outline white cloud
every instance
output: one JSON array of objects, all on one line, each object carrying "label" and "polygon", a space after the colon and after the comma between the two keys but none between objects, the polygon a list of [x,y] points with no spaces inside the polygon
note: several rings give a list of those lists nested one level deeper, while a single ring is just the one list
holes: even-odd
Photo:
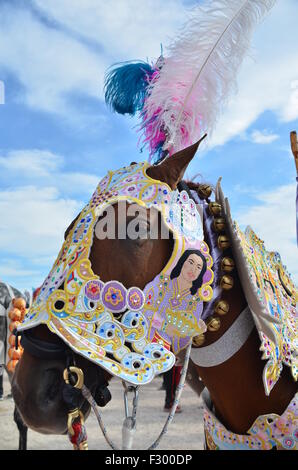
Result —
[{"label": "white cloud", "polygon": [[65,161],[62,157],[46,150],[30,149],[0,153],[0,169],[1,179],[11,186],[0,191],[0,211],[1,215],[0,234],[0,277],[9,280],[13,285],[24,286],[40,285],[43,277],[48,272],[60,249],[64,239],[64,232],[74,218],[84,207],[85,203],[77,198],[85,194],[90,198],[98,183],[101,178],[94,175],[77,172],[68,172],[64,170]]},{"label": "white cloud", "polygon": [[110,0],[106,2],[95,0],[62,0],[34,0],[35,5],[48,15],[79,34],[103,46],[112,63],[124,60],[152,58],[156,59],[160,52],[160,44],[167,45],[170,37],[176,33],[178,27],[185,21],[186,8],[182,0],[147,0],[143,2],[136,0]]},{"label": "white cloud", "polygon": [[251,54],[254,59],[246,58],[238,77],[238,93],[230,102],[219,120],[213,136],[209,143],[209,148],[226,143],[229,140],[245,131],[261,114],[267,110],[274,112],[281,121],[290,121],[298,118],[297,95],[298,66],[297,53],[297,29],[298,3],[294,0],[285,0],[277,3],[270,14],[255,32]]},{"label": "white cloud", "polygon": [[0,156],[0,167],[9,171],[13,174],[15,173],[19,173],[26,177],[43,177],[54,171],[57,171],[61,165],[63,160],[60,156],[49,151],[32,149],[28,150],[11,151],[4,157]]},{"label": "white cloud", "polygon": [[0,243],[1,251],[29,258],[32,256],[37,257],[57,254],[62,243],[64,232],[69,224],[81,209],[83,205],[75,200],[61,198],[56,188],[52,187],[39,188],[34,186],[25,186],[23,187],[18,187],[0,192],[0,211],[1,215],[0,238]]},{"label": "white cloud", "polygon": [[296,119],[298,119],[298,80],[294,80],[291,84],[291,90],[290,96],[288,101],[285,105],[282,110],[282,119],[287,122],[292,121]]},{"label": "white cloud", "polygon": [[242,209],[241,212],[232,215],[243,228],[249,224],[259,237],[264,240],[267,251],[276,251],[280,253],[284,264],[288,267],[289,272],[293,275],[293,279],[298,283],[298,252],[296,244],[296,183],[282,186],[270,191],[254,196],[259,202],[245,210]]},{"label": "white cloud", "polygon": [[21,263],[15,260],[9,259],[1,259],[0,264],[0,279],[6,279],[9,277],[14,277],[18,278],[23,277],[27,277],[29,278],[33,276],[36,276],[36,271],[27,269],[24,268]]},{"label": "white cloud", "polygon": [[76,40],[57,30],[48,28],[40,22],[28,11],[6,5],[1,5],[0,30],[0,66],[10,72],[14,73],[24,87],[24,97],[22,96],[28,106],[50,112],[67,114],[67,93],[78,92],[99,99],[105,69],[107,65],[104,56],[100,57]]},{"label": "white cloud", "polygon": [[[15,75],[25,88],[20,97],[30,107],[53,113],[62,114],[68,119],[78,123],[75,115],[70,113],[69,94],[77,93],[97,99],[103,99],[104,73],[112,63],[132,59],[157,58],[160,52],[160,43],[166,40],[168,35],[173,33],[182,20],[185,12],[181,0],[151,0],[141,3],[137,0],[100,2],[96,0],[87,0],[83,2],[77,0],[51,1],[34,2],[44,13],[62,24],[61,28],[50,28],[29,11],[9,4],[0,5],[0,66]],[[92,47],[88,42],[93,41],[97,47]]]},{"label": "white cloud", "polygon": [[[187,13],[186,7],[182,0],[148,0],[144,3],[137,0],[99,2],[95,0],[35,0],[34,5],[60,25],[58,29],[50,28],[40,21],[28,11],[5,4],[1,6],[0,31],[0,65],[16,75],[24,87],[24,98],[27,105],[50,112],[61,113],[78,124],[78,111],[70,113],[69,94],[79,93],[101,100],[105,72],[109,66],[118,61],[134,59],[152,60],[158,58],[161,42],[165,48],[176,35],[179,27],[184,23]],[[223,144],[233,137],[242,133],[266,110],[274,111],[281,120],[288,121],[298,118],[298,93],[297,89],[298,71],[296,30],[297,26],[298,6],[296,0],[285,0],[277,3],[270,14],[258,28],[254,36],[252,53],[256,62],[246,59],[238,79],[239,91],[236,97],[232,100],[219,121],[213,137],[209,143],[209,147]]]},{"label": "white cloud", "polygon": [[26,149],[22,150],[12,150],[0,157],[0,166],[2,175],[5,176],[6,180],[10,181],[16,178],[20,179],[24,182],[35,183],[38,181],[38,187],[46,186],[55,187],[57,191],[61,191],[64,195],[83,194],[91,195],[95,189],[101,178],[93,174],[89,174],[80,172],[71,172],[67,171],[63,168],[65,164],[65,159],[61,156],[47,150],[33,149]]},{"label": "white cloud", "polygon": [[264,130],[265,131],[254,130],[251,135],[251,139],[254,143],[259,144],[269,144],[279,139],[279,135],[270,133],[271,132]]}]

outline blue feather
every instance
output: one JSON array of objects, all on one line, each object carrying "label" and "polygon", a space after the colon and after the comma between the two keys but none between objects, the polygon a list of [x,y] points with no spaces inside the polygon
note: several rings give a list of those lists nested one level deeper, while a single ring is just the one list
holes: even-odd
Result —
[{"label": "blue feather", "polygon": [[154,70],[147,62],[125,62],[121,64],[116,64],[106,73],[104,87],[106,103],[116,112],[120,114],[127,114],[134,115],[143,108],[146,92],[148,85],[148,79],[153,74]]}]

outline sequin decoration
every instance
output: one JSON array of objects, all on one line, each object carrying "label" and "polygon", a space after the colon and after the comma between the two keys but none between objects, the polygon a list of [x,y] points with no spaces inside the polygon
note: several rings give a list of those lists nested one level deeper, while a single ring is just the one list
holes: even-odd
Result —
[{"label": "sequin decoration", "polygon": [[[170,369],[175,362],[175,357],[170,348],[175,352],[186,346],[193,336],[204,330],[205,324],[200,318],[203,302],[212,299],[211,285],[213,280],[212,261],[207,245],[203,241],[202,221],[196,207],[185,192],[172,191],[166,184],[148,177],[146,170],[150,164],[144,162],[110,172],[100,182],[90,201],[82,211],[68,235],[49,274],[36,295],[34,301],[19,330],[31,328],[43,323],[54,333],[64,340],[70,348],[123,380],[138,385],[150,382],[156,374],[160,374]],[[161,275],[170,274],[187,250],[199,253],[204,265],[204,271],[196,288],[190,293],[192,282],[185,282],[180,279],[174,292],[170,281],[168,285],[162,282],[162,288],[159,287],[160,280],[158,275],[143,291],[136,287],[125,288],[119,281],[113,280],[105,283],[93,272],[89,258],[93,240],[93,235],[98,218],[109,206],[122,201],[133,202],[147,209],[153,207],[160,211],[165,223],[174,234],[174,251]],[[152,292],[151,309],[147,309]],[[176,307],[173,302],[176,294],[178,302]],[[179,291],[184,288],[180,299]],[[195,262],[203,263],[194,257]],[[167,304],[166,298],[173,303]]]},{"label": "sequin decoration", "polygon": [[289,366],[295,381],[298,376],[298,366],[297,351],[298,341],[297,306],[298,292],[286,268],[282,263],[279,253],[267,251],[263,241],[259,239],[249,226],[243,234],[235,221],[234,226],[234,232],[241,246],[249,276],[252,288],[257,298],[259,305],[260,317],[266,328],[266,334],[260,322],[256,322],[261,342],[260,349],[263,353],[262,359],[267,360],[263,373],[263,382],[267,396],[278,381],[284,365]]},{"label": "sequin decoration", "polygon": [[248,431],[246,435],[238,435],[227,430],[217,419],[205,403],[204,412],[204,429],[209,450],[269,450],[273,449],[280,450],[298,450],[298,395],[297,393],[281,417],[275,414],[259,416]]}]

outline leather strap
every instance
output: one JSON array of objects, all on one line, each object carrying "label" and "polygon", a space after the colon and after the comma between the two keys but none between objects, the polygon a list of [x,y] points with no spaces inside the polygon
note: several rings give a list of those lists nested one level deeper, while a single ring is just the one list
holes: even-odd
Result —
[{"label": "leather strap", "polygon": [[208,346],[201,348],[192,348],[191,354],[190,356],[192,361],[197,365],[203,367],[212,367],[217,366],[225,362],[237,353],[246,341],[255,326],[253,320],[249,307],[247,306],[237,318],[228,330],[224,333],[220,339]]}]

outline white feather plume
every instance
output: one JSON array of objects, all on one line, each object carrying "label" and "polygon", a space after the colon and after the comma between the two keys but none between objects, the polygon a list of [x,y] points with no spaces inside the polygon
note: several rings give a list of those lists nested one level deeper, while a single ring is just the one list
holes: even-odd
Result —
[{"label": "white feather plume", "polygon": [[205,132],[212,134],[218,118],[232,91],[236,90],[236,79],[239,68],[250,46],[253,30],[275,4],[276,0],[214,0],[194,8],[190,17],[182,29],[178,37],[168,49],[169,53],[159,75],[151,83],[145,107],[146,122],[150,123],[152,138],[162,129],[166,132],[167,138],[163,148],[170,150],[177,151],[194,142]]}]

